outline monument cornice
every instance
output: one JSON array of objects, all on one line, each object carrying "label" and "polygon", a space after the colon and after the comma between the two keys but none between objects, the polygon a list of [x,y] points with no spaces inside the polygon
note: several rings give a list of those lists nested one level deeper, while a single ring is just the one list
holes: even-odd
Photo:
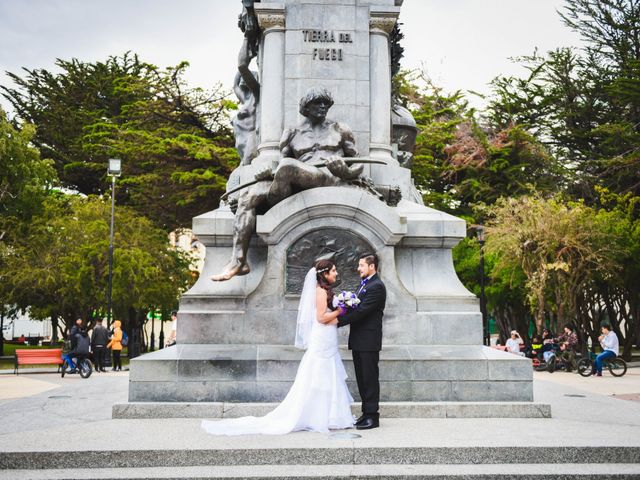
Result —
[{"label": "monument cornice", "polygon": [[388,34],[392,31],[397,21],[399,14],[399,8],[391,10],[387,7],[386,9],[377,9],[371,6],[369,22],[370,30],[374,32],[378,32]]}]

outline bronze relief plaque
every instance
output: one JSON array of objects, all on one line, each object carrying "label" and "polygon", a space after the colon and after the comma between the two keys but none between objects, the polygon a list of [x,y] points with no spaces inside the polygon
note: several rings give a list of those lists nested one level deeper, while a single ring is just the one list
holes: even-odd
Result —
[{"label": "bronze relief plaque", "polygon": [[301,294],[306,274],[316,261],[322,259],[329,259],[335,262],[338,270],[338,278],[333,290],[340,290],[357,291],[360,285],[360,280],[357,270],[358,261],[360,256],[366,253],[374,252],[373,247],[361,237],[349,231],[335,228],[327,228],[311,231],[297,240],[288,248],[286,258],[286,294]]}]

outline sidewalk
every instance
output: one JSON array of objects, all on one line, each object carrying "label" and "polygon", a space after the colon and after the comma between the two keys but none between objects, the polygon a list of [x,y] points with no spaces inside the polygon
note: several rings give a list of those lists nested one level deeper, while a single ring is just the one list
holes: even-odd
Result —
[{"label": "sidewalk", "polygon": [[[97,422],[116,423],[134,422],[138,427],[151,426],[155,424],[193,423],[194,434],[199,430],[198,421],[164,420],[111,420],[112,404],[128,401],[128,371],[94,374],[88,379],[83,379],[76,375],[68,375],[64,378],[54,373],[46,373],[11,375],[0,374],[0,416],[4,421],[0,423],[0,452],[20,446],[9,441],[12,433],[32,431],[54,435],[57,428]],[[600,424],[612,424],[624,429],[628,427],[640,427],[640,402],[632,400],[640,396],[640,368],[630,368],[624,377],[616,378],[609,375],[585,378],[573,373],[557,372],[550,374],[546,372],[534,372],[534,397],[536,401],[551,404],[552,414],[551,423],[570,422],[573,428],[589,436],[601,430],[613,430]],[[488,432],[496,432],[496,438],[505,438],[502,427],[508,424],[534,425],[542,437],[549,437],[545,419],[457,419],[461,422],[475,425],[479,428],[477,440],[483,440]],[[618,444],[614,437],[619,437],[629,444],[635,440],[640,447],[640,428],[623,435],[621,431],[613,432],[611,441]],[[411,419],[409,423],[424,423],[431,429],[441,422],[449,423],[454,419]],[[518,427],[518,438],[526,441],[535,439]],[[382,428],[367,433],[375,436],[374,432],[383,432],[392,419],[382,420]],[[454,437],[447,433],[443,438],[454,441]],[[471,439],[475,436],[472,432],[466,432]]]},{"label": "sidewalk", "polygon": [[[303,478],[293,472],[303,471],[311,478],[316,465],[327,465],[316,472],[329,471],[334,473],[321,478],[338,478],[338,471],[355,472],[372,463],[380,472],[394,464],[398,475],[410,465],[425,472],[436,467],[449,472],[445,478],[504,478],[489,472],[485,477],[465,476],[505,464],[500,472],[514,471],[514,478],[531,478],[519,475],[526,470],[555,471],[555,476],[535,478],[615,478],[607,476],[597,477],[605,471],[598,466],[607,463],[624,478],[640,478],[640,402],[626,399],[640,396],[640,368],[630,368],[624,378],[609,376],[584,378],[570,372],[534,372],[534,396],[536,401],[552,404],[552,419],[489,419],[473,418],[381,419],[380,429],[355,432],[360,437],[347,439],[340,435],[299,432],[282,436],[263,436],[219,437],[207,435],[200,427],[200,419],[115,420],[110,417],[112,404],[127,401],[128,372],[96,374],[85,380],[76,375],[62,378],[57,374],[0,375],[0,464],[0,478],[155,478],[147,467],[183,468],[180,472],[164,471],[170,478],[204,478],[198,469],[210,464],[217,474],[208,478],[246,478],[262,475],[266,478]],[[60,452],[83,451],[83,461],[92,468],[79,475],[54,463]],[[574,471],[594,476],[557,476],[569,463]],[[455,464],[468,464],[454,475]],[[264,465],[273,465],[273,474],[269,476]],[[34,470],[10,470],[6,468],[30,468]],[[122,465],[123,471],[112,468],[115,464]],[[375,478],[364,473],[359,478]]]},{"label": "sidewalk", "polygon": [[3,435],[19,432],[47,430],[60,426],[83,424],[111,419],[111,407],[114,403],[127,401],[128,393],[128,371],[96,374],[95,372],[87,379],[82,379],[78,374],[66,375],[64,379],[57,373],[23,373],[19,375],[7,374],[0,374],[0,417],[4,419],[0,424],[0,444]]}]

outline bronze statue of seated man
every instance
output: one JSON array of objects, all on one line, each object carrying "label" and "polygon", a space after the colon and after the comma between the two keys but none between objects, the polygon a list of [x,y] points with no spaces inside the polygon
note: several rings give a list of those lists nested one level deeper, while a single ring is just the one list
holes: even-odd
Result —
[{"label": "bronze statue of seated man", "polygon": [[[249,273],[250,268],[247,262],[247,253],[251,237],[255,231],[257,213],[267,209],[297,192],[317,187],[355,184],[367,188],[382,199],[383,195],[373,189],[369,181],[361,176],[364,165],[349,166],[343,158],[357,157],[357,152],[353,133],[347,125],[327,119],[327,112],[334,102],[331,95],[325,88],[311,88],[299,102],[299,111],[305,118],[297,128],[285,130],[280,143],[281,157],[275,172],[268,168],[255,176],[259,181],[239,195],[234,223],[234,239],[232,257],[221,273],[211,276],[212,281],[225,281],[235,276]],[[393,190],[397,197],[399,192]]]}]

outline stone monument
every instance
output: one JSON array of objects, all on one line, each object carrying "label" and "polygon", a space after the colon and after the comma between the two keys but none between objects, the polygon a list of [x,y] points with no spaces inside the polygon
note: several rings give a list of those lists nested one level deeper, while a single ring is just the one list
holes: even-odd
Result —
[{"label": "stone monument", "polygon": [[[302,352],[294,348],[296,313],[303,276],[316,258],[329,257],[336,259],[344,288],[355,289],[357,257],[365,251],[375,251],[380,257],[380,273],[388,289],[380,367],[382,402],[468,401],[472,402],[533,401],[531,361],[482,346],[482,321],[477,298],[463,287],[453,268],[452,249],[466,234],[465,221],[425,206],[411,179],[409,166],[416,123],[392,101],[391,82],[392,51],[389,37],[395,31],[402,0],[283,0],[279,3],[245,1],[240,23],[245,33],[236,80],[243,116],[235,122],[243,162],[230,178],[227,203],[193,219],[193,231],[206,247],[205,268],[196,284],[181,298],[176,345],[131,360],[129,402],[270,402],[282,400],[292,384]],[[286,195],[272,196],[286,156],[297,158],[282,139],[308,116],[299,101],[310,89],[329,91],[333,104],[327,117],[348,128],[352,148],[341,142],[334,159],[315,168],[328,178],[333,175],[341,180],[314,188],[294,182]],[[247,195],[263,186],[246,228],[251,228],[241,258],[236,255],[240,226],[235,213],[247,212]],[[352,394],[358,398],[349,352],[342,346]],[[335,165],[350,157],[357,159],[347,167],[355,176],[342,176]],[[258,65],[257,76],[248,69],[253,57]],[[316,151],[328,148],[319,141]],[[341,331],[343,345],[348,332]]]}]

